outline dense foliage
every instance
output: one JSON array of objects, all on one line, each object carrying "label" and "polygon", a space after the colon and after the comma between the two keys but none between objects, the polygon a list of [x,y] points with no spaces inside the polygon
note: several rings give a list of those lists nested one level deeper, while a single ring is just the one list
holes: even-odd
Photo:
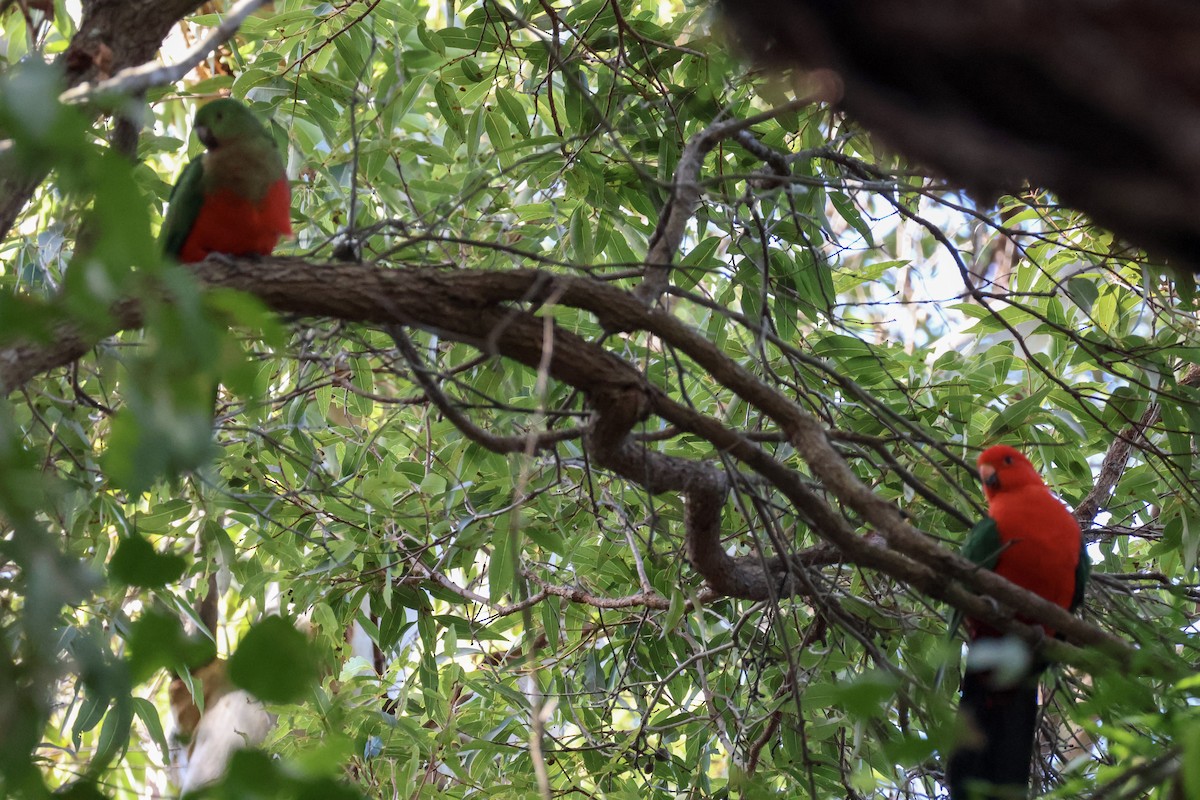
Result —
[{"label": "dense foliage", "polygon": [[[65,108],[49,62],[76,32],[69,5],[36,29],[10,7],[0,75],[0,157],[7,172],[50,173],[0,244],[0,347],[55,347],[69,331],[93,343],[68,364],[13,382],[0,413],[0,787],[30,794],[71,784],[118,797],[163,793],[167,671],[202,657],[181,630],[214,573],[222,592],[221,653],[254,647],[239,667],[281,718],[268,746],[283,759],[240,758],[218,796],[315,796],[334,778],[368,796],[936,797],[953,715],[955,681],[934,682],[937,666],[959,655],[945,640],[945,605],[825,543],[827,533],[766,471],[721,443],[647,413],[632,438],[651,451],[728,471],[721,540],[734,555],[803,555],[800,585],[754,600],[712,592],[683,556],[687,512],[680,493],[658,492],[599,463],[586,438],[591,398],[540,367],[440,329],[273,315],[249,294],[202,290],[192,274],[161,262],[152,236],[186,152],[195,102],[227,91],[270,118],[293,177],[295,239],[280,250],[316,263],[359,257],[381,269],[500,273],[522,268],[589,278],[660,305],[713,350],[705,356],[647,328],[617,329],[551,290],[501,300],[626,362],[671,401],[763,450],[865,537],[876,527],[806,460],[792,430],[712,364],[734,364],[819,423],[860,482],[903,511],[911,525],[953,548],[983,510],[971,465],[981,445],[1016,443],[1082,520],[1095,566],[1083,617],[1141,648],[1132,663],[1075,653],[1051,674],[1038,782],[1071,798],[1105,785],[1112,797],[1200,795],[1195,630],[1200,523],[1193,429],[1200,426],[1200,335],[1189,287],[1043,192],[971,198],[890,153],[825,103],[821,79],[749,71],[724,43],[707,6],[627,0],[548,3],[280,2],[254,16],[198,73],[133,100],[107,95]],[[346,626],[358,619],[388,658],[384,674],[337,656]],[[261,619],[272,613],[310,618],[315,632],[307,647]],[[145,123],[132,160],[109,144],[127,115]],[[190,43],[220,21],[211,3],[174,34]],[[125,319],[115,302],[140,298],[140,325],[109,336]],[[675,213],[682,240],[660,258]],[[700,184],[694,215],[677,189]],[[741,131],[712,127],[761,115]]]}]

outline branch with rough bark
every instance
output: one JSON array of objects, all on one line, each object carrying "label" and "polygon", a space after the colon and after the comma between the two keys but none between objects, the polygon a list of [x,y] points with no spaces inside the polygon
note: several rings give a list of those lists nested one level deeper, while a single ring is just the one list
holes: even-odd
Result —
[{"label": "branch with rough bark", "polygon": [[238,30],[249,15],[265,4],[268,0],[241,0],[226,15],[220,24],[185,53],[181,59],[174,64],[164,65],[145,63],[123,69],[112,77],[92,83],[84,83],[73,87],[62,94],[59,99],[65,103],[84,103],[106,94],[139,94],[150,88],[166,85],[181,80],[218,47],[230,39]]},{"label": "branch with rough bark", "polygon": [[[296,259],[272,259],[259,262],[202,262],[192,270],[201,285],[246,290],[278,312],[330,317],[384,326],[399,324],[431,331],[534,368],[546,362],[549,376],[581,390],[589,399],[595,416],[586,441],[597,461],[652,491],[680,492],[687,500],[687,553],[706,580],[732,594],[760,599],[801,591],[805,568],[780,559],[730,558],[719,541],[720,515],[730,485],[728,475],[706,462],[670,458],[633,440],[628,431],[649,413],[703,439],[783,494],[817,535],[838,549],[845,561],[878,571],[990,623],[1039,642],[1041,630],[1015,621],[1015,614],[1052,626],[1073,641],[1126,659],[1132,651],[1123,641],[950,552],[910,526],[891,503],[879,497],[857,478],[831,443],[820,423],[789,399],[728,358],[708,340],[668,313],[647,307],[629,293],[593,280],[524,270],[497,272],[381,268],[373,265],[312,264]],[[863,518],[879,536],[863,536],[803,477],[740,432],[675,401],[629,363],[516,304],[552,302],[587,310],[608,330],[649,332],[697,363],[717,381],[755,407],[782,429],[827,492]],[[40,371],[72,362],[80,354],[81,340],[78,336],[43,346],[19,345],[22,358],[14,358],[14,348],[0,349],[0,385],[10,390]],[[139,322],[136,304],[118,306],[113,329],[134,326]]]},{"label": "branch with rough bark", "polygon": [[[214,32],[189,52],[183,61],[171,67],[150,65],[172,27],[202,4],[197,0],[92,0],[85,3],[79,29],[56,64],[63,72],[65,100],[76,102],[89,100],[101,93],[119,92],[133,94],[177,80],[214,48],[231,37],[249,14],[262,4],[262,0],[242,0]],[[43,171],[30,174],[25,167],[0,158],[0,239],[7,234],[47,173]],[[131,143],[137,134],[125,135]]]}]

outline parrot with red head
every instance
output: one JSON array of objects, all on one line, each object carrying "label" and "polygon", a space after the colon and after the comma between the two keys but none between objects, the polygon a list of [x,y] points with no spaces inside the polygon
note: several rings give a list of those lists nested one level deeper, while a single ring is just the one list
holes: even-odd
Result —
[{"label": "parrot with red head", "polygon": [[234,256],[269,256],[281,237],[291,235],[290,212],[290,189],[282,157],[268,131],[240,101],[224,97],[198,109],[193,129],[208,151],[187,164],[173,188],[160,237],[164,253],[184,263],[199,262],[213,252]]},{"label": "parrot with red head", "polygon": [[[946,766],[951,800],[986,800],[1027,796],[1038,711],[1038,680],[1047,663],[1029,656],[1024,644],[1005,637],[983,622],[967,618],[966,627],[970,649],[962,683],[959,713],[961,735]],[[1074,611],[1082,601],[1090,567],[1078,522],[1065,505],[1052,494],[1027,458],[1011,446],[1000,445],[987,448],[978,458],[979,473],[988,505],[988,515],[973,528],[963,545],[962,554],[973,562],[1066,609]],[[1005,671],[996,664],[1015,661],[1018,669]],[[953,634],[960,615],[950,625]]]}]

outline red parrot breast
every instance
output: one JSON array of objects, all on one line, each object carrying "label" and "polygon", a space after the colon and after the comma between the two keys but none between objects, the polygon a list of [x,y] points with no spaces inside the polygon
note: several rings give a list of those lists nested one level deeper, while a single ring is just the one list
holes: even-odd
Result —
[{"label": "red parrot breast", "polygon": [[[1066,609],[1070,609],[1075,589],[1076,572],[1080,557],[1081,533],[1076,519],[1061,501],[1051,493],[1027,459],[1013,448],[999,446],[988,449],[980,456],[979,464],[989,508],[989,516],[995,521],[1002,549],[993,570],[1010,581]],[[1048,636],[1055,632],[1047,629]]]},{"label": "red parrot breast", "polygon": [[218,187],[206,195],[200,210],[180,252],[179,261],[186,263],[200,262],[213,252],[235,256],[270,255],[281,237],[291,235],[290,212],[290,187],[286,177],[272,183],[260,202],[256,203],[224,186]]}]

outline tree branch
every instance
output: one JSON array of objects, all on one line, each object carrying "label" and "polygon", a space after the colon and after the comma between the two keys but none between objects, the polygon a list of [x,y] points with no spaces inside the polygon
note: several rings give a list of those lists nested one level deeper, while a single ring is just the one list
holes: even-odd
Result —
[{"label": "tree branch", "polygon": [[647,267],[643,283],[638,287],[637,296],[647,304],[654,304],[669,285],[671,263],[682,241],[687,223],[693,216],[701,194],[700,175],[705,157],[721,140],[731,137],[753,125],[802,108],[812,103],[812,97],[792,101],[776,108],[744,119],[727,120],[715,122],[690,138],[684,148],[674,174],[670,197],[661,212],[655,231],[650,240],[646,259]]},{"label": "tree branch", "polygon": [[159,65],[149,62],[126,68],[109,78],[93,83],[83,83],[63,92],[58,99],[65,103],[85,103],[105,94],[122,94],[131,95],[143,92],[147,89],[172,83],[182,79],[198,65],[211,53],[235,34],[248,16],[265,4],[268,0],[240,0],[226,15],[220,24],[188,50],[177,63],[169,65]]},{"label": "tree branch", "polygon": [[425,364],[402,326],[398,325],[388,325],[383,328],[396,344],[399,351],[408,363],[414,377],[424,390],[428,398],[455,427],[472,441],[500,454],[544,451],[552,448],[559,442],[580,438],[584,433],[576,428],[558,431],[511,436],[498,436],[479,427],[457,408],[441,388],[431,369]]},{"label": "tree branch", "polygon": [[[587,442],[597,460],[651,490],[681,492],[687,500],[687,553],[703,576],[723,591],[758,599],[797,591],[796,566],[780,559],[730,558],[719,544],[720,514],[729,485],[725,473],[705,463],[672,458],[635,444],[627,433],[638,420],[651,413],[709,442],[715,449],[751,469],[783,493],[818,536],[836,546],[847,561],[882,572],[998,628],[1013,631],[1038,644],[1042,629],[1016,622],[1015,615],[1050,625],[1075,643],[1091,646],[1123,660],[1133,653],[1124,641],[941,547],[906,522],[895,507],[861,482],[833,447],[819,422],[726,356],[717,347],[668,313],[647,307],[629,293],[594,280],[522,270],[499,272],[383,268],[353,264],[310,264],[299,259],[277,258],[257,262],[209,260],[193,266],[192,272],[203,285],[247,290],[278,312],[332,317],[378,325],[403,324],[425,329],[537,369],[546,355],[546,320],[510,304],[548,300],[592,312],[607,330],[646,330],[689,357],[713,377],[777,423],[827,491],[870,523],[882,538],[860,536],[840,513],[812,489],[806,477],[774,458],[749,438],[673,400],[626,361],[570,332],[554,326],[548,374],[586,393],[596,414]],[[65,364],[78,355],[83,339],[75,334],[69,347],[56,343],[42,350],[29,344],[0,349],[0,386],[11,387],[54,364]],[[136,305],[116,317],[119,326],[137,322]],[[39,367],[34,369],[12,354],[17,350]],[[1003,603],[1001,607],[969,590],[978,590]],[[1070,649],[1063,646],[1056,655],[1070,657]]]},{"label": "tree branch", "polygon": [[[1109,447],[1101,464],[1094,486],[1075,509],[1075,515],[1081,527],[1086,530],[1092,525],[1097,515],[1111,494],[1124,471],[1134,442],[1142,439],[1145,430],[1155,425],[1161,419],[1161,406],[1155,402],[1147,408],[1139,421],[1124,428]],[[1179,381],[1180,385],[1196,387],[1200,384],[1200,365],[1191,363]]]}]

